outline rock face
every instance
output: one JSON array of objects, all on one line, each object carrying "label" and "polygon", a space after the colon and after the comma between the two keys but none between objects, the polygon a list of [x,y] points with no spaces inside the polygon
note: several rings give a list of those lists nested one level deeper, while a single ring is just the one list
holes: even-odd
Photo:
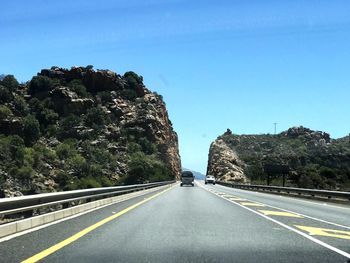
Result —
[{"label": "rock face", "polygon": [[[212,143],[209,151],[208,166],[207,173],[215,176],[220,180],[224,181],[260,183],[266,182],[267,176],[263,169],[264,165],[288,165],[290,169],[290,173],[287,179],[288,186],[325,189],[336,189],[349,190],[350,176],[350,142],[349,137],[337,139],[331,139],[330,134],[320,131],[315,131],[301,126],[299,127],[293,127],[276,135],[265,134],[259,135],[237,135],[228,130],[220,136]],[[271,178],[273,184],[279,184],[280,180],[279,175],[273,175]]]},{"label": "rock face", "polygon": [[[161,96],[149,90],[144,86],[142,77],[132,72],[127,72],[122,76],[109,70],[94,70],[90,67],[73,67],[69,69],[53,67],[49,69],[44,69],[24,86],[17,84],[10,88],[0,81],[0,100],[3,105],[0,109],[0,157],[5,156],[0,163],[0,196],[10,196],[22,194],[43,192],[130,183],[138,183],[179,178],[181,170],[181,163],[178,148],[178,138],[169,119],[165,104]],[[9,156],[9,153],[13,152],[12,141],[16,141],[19,151],[25,154]],[[38,133],[30,132],[34,126]]]},{"label": "rock face", "polygon": [[244,169],[243,171],[244,164],[239,158],[236,152],[231,149],[225,142],[225,141],[221,139],[217,139],[211,144],[209,152],[208,164],[207,171],[207,175],[214,175],[218,180],[226,182],[239,182],[243,183],[247,182],[247,178],[244,174]]},{"label": "rock face", "polygon": [[314,131],[308,128],[302,127],[304,126],[301,126],[297,127],[293,127],[284,132],[282,132],[282,135],[291,138],[297,138],[302,136],[307,140],[316,144],[320,142],[329,143],[331,139],[329,134],[325,132],[319,131]]}]

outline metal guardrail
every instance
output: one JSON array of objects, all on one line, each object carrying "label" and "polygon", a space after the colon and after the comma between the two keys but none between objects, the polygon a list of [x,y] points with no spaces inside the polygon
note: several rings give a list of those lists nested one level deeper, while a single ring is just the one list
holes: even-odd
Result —
[{"label": "metal guardrail", "polygon": [[96,188],[79,190],[59,192],[40,194],[17,197],[5,198],[0,199],[0,216],[2,216],[32,212],[37,209],[61,205],[63,209],[66,208],[74,202],[78,204],[85,203],[105,198],[123,194],[146,189],[169,184],[176,182],[174,181],[167,181],[163,182],[159,182],[144,184],[131,185],[111,187]]},{"label": "metal guardrail", "polygon": [[329,199],[334,198],[345,199],[350,201],[350,192],[336,191],[321,190],[313,189],[300,188],[286,187],[271,186],[257,185],[239,184],[235,184],[224,182],[217,181],[217,183],[226,186],[234,188],[259,191],[265,191],[282,193],[293,194],[304,195],[314,197],[326,197]]}]

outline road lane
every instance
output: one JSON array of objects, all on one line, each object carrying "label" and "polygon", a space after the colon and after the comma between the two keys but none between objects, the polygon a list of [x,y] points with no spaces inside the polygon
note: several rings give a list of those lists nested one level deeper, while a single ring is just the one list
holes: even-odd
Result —
[{"label": "road lane", "polygon": [[[265,193],[244,190],[232,188],[227,187],[216,184],[217,185],[206,185],[204,186],[208,189],[214,189],[222,191],[226,193],[233,194],[238,197],[245,198],[252,201],[261,202],[265,204],[273,206],[278,207],[298,213],[321,219],[327,221],[346,226],[350,228],[350,204],[348,205],[337,204],[331,203],[327,203],[323,201],[313,200],[308,200],[304,199]],[[200,181],[201,185],[205,185],[204,184]]]},{"label": "road lane", "polygon": [[[346,257],[350,259],[350,228],[346,226],[301,214],[297,212],[283,209],[282,207],[288,206],[292,202],[301,200],[290,198],[288,198],[288,202],[279,201],[278,207],[269,205],[270,195],[266,194],[259,195],[259,201],[254,200],[257,193],[252,193],[249,191],[235,191],[235,189],[219,186],[220,187],[206,185],[199,183],[202,188],[232,203],[248,210],[260,216],[276,223],[309,239],[310,240]],[[325,214],[331,213],[323,206],[319,206],[319,213],[323,212]],[[339,211],[341,211],[341,216],[346,210],[346,206],[341,206]],[[332,206],[331,208],[333,213],[336,207]],[[308,202],[309,206],[313,202]]]},{"label": "road lane", "polygon": [[[275,223],[265,219],[206,190],[196,184],[196,187],[183,187],[177,186],[172,189],[92,231],[83,236],[79,239],[43,259],[43,262],[346,262],[346,258],[307,239]],[[28,234],[26,238],[15,239],[0,243],[0,252],[6,262],[18,262],[22,257],[11,258],[11,253],[3,254],[3,249],[10,248],[23,249],[29,257],[43,250],[43,243],[47,243],[44,250],[53,245],[53,239],[58,243],[69,236],[57,233],[58,239],[48,235],[55,235],[50,227],[41,230],[40,238],[35,232]],[[86,221],[92,221],[96,222],[100,219],[135,204],[141,199],[126,202],[122,206],[104,208],[98,213],[92,213],[68,221],[64,224],[55,225],[56,231],[70,232],[71,236],[75,234],[80,221],[86,226]],[[300,219],[291,217],[287,223],[297,224]],[[40,244],[40,249],[34,249],[28,242]],[[247,204],[247,206],[262,210],[267,209]]]},{"label": "road lane", "polygon": [[0,256],[1,254],[0,262],[19,262],[52,246],[68,238],[74,234],[77,233],[101,220],[121,211],[141,201],[168,188],[168,186],[157,188],[154,192],[153,192],[142,195],[95,210],[77,217],[73,217],[56,224],[53,224],[35,231],[18,236],[14,235],[15,237],[11,239],[11,236],[4,238],[5,241],[0,243]]}]

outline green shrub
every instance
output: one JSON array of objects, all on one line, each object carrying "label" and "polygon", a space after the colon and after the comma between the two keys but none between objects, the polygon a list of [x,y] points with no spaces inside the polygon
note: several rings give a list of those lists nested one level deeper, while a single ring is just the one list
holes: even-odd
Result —
[{"label": "green shrub", "polygon": [[0,86],[0,102],[3,103],[7,103],[12,101],[13,99],[13,95],[9,89],[1,85]]},{"label": "green shrub", "polygon": [[15,108],[20,114],[20,115],[24,116],[28,114],[29,113],[29,109],[27,104],[23,98],[23,97],[17,95],[17,96],[14,97],[14,99],[13,103]]},{"label": "green shrub", "polygon": [[70,144],[66,143],[62,143],[58,145],[57,145],[55,149],[56,151],[57,156],[62,160],[64,160],[72,157],[76,155],[77,153],[77,152],[74,146]]},{"label": "green shrub", "polygon": [[131,89],[136,90],[136,89],[138,85],[143,83],[143,77],[138,75],[135,72],[129,71],[125,73],[123,77],[126,81],[128,85],[128,88]]},{"label": "green shrub", "polygon": [[34,149],[29,147],[25,147],[27,148],[24,148],[24,163],[23,161],[24,166],[33,167],[34,165]]},{"label": "green shrub", "polygon": [[141,147],[143,152],[148,155],[150,155],[156,153],[157,149],[157,146],[149,141],[146,137],[141,137],[143,138],[138,139],[138,142]]},{"label": "green shrub", "polygon": [[33,112],[37,113],[41,112],[44,108],[43,104],[42,103],[39,99],[34,97],[35,98],[31,98],[28,103],[29,105],[30,110]]},{"label": "green shrub", "polygon": [[8,139],[9,146],[11,157],[16,163],[18,165],[22,165],[24,160],[25,148],[24,142],[22,138],[17,135],[12,135],[14,136],[9,136]]},{"label": "green shrub", "polygon": [[92,108],[87,111],[85,123],[89,126],[91,127],[100,126],[104,125],[108,119],[108,118],[104,113],[101,108],[97,107],[93,107],[95,108]]},{"label": "green shrub", "polygon": [[92,188],[97,188],[101,187],[100,181],[99,183],[94,177],[90,176],[87,177],[81,178],[79,184],[79,188],[83,189]]},{"label": "green shrub", "polygon": [[75,137],[76,135],[74,128],[75,127],[79,125],[81,120],[77,115],[71,114],[66,117],[60,120],[59,123],[57,132],[59,138],[66,138]]},{"label": "green shrub", "polygon": [[121,91],[121,96],[126,99],[131,100],[135,100],[137,96],[137,94],[135,90],[129,89],[125,89]]},{"label": "green shrub", "polygon": [[173,180],[174,178],[168,166],[167,166],[161,161],[154,158],[153,160],[152,171],[149,177],[149,182],[165,181],[169,180]]},{"label": "green shrub", "polygon": [[134,153],[131,157],[131,159],[128,164],[128,172],[126,178],[124,178],[124,184],[135,184],[149,182],[154,181],[158,181],[169,180],[175,177],[171,173],[169,168],[161,161],[154,155],[150,155],[148,156],[141,152],[137,152],[139,153]]},{"label": "green shrub", "polygon": [[112,101],[112,97],[111,92],[107,91],[103,91],[96,94],[100,97],[100,98],[103,103],[106,103]]},{"label": "green shrub", "polygon": [[11,92],[16,90],[19,84],[15,77],[12,75],[6,75],[0,83],[0,84],[4,86]]},{"label": "green shrub", "polygon": [[79,189],[79,180],[75,178],[71,179],[73,180],[67,182],[67,183],[63,188],[63,190],[68,191],[75,190]]},{"label": "green shrub", "polygon": [[130,154],[137,153],[135,152],[140,152],[142,151],[142,147],[137,143],[133,142],[129,142],[127,146],[127,152]]},{"label": "green shrub", "polygon": [[99,179],[100,184],[104,187],[108,187],[113,186],[113,184],[110,179],[105,176],[101,176]]},{"label": "green shrub", "polygon": [[103,165],[107,165],[112,159],[112,154],[106,149],[108,148],[103,148],[103,146],[99,147],[90,147],[87,151],[87,155],[89,155],[89,159],[91,163],[92,162]]},{"label": "green shrub", "polygon": [[86,174],[96,177],[98,177],[102,176],[102,168],[103,166],[99,164],[89,164],[89,166],[87,168]]},{"label": "green shrub", "polygon": [[48,125],[46,129],[46,133],[47,137],[56,137],[57,133],[57,126],[55,125]]},{"label": "green shrub", "polygon": [[6,119],[7,118],[12,115],[12,112],[8,107],[4,105],[0,105],[0,120]]},{"label": "green shrub", "polygon": [[28,116],[24,118],[24,124],[23,128],[24,140],[26,145],[29,146],[33,145],[39,138],[40,136],[40,126],[38,121],[34,116],[30,115],[28,115]]},{"label": "green shrub", "polygon": [[40,123],[44,125],[45,126],[47,126],[51,124],[55,124],[58,119],[59,119],[59,115],[55,111],[51,109],[45,108],[40,113]]},{"label": "green shrub", "polygon": [[30,95],[34,95],[38,93],[44,92],[48,92],[52,90],[55,86],[59,85],[59,84],[58,80],[54,80],[48,77],[39,75],[40,76],[37,76],[33,77],[29,84],[29,88],[28,92]]},{"label": "green shrub", "polygon": [[40,101],[40,100],[36,98],[32,98],[29,102],[29,106],[32,112],[34,112],[36,117],[38,120],[40,124],[42,130],[46,129],[48,127],[47,126],[55,124],[59,118],[59,115],[53,110],[54,106],[52,100],[49,98],[44,99],[46,100]]},{"label": "green shrub", "polygon": [[65,171],[62,171],[58,172],[58,173],[55,178],[55,182],[59,184],[63,189],[69,185],[69,183],[73,180],[71,176],[66,172]]},{"label": "green shrub", "polygon": [[128,164],[128,169],[127,178],[125,179],[125,183],[128,184],[135,184],[142,183],[146,182],[149,178],[150,173],[152,169],[151,164],[147,158],[147,156],[140,152],[133,154],[129,163]]},{"label": "green shrub", "polygon": [[85,158],[81,155],[79,154],[77,154],[68,159],[68,162],[71,167],[74,171],[76,175],[80,177],[84,177],[86,174],[88,164],[87,163]]},{"label": "green shrub", "polygon": [[31,179],[34,173],[33,169],[31,167],[27,167],[25,166],[23,167],[17,168],[13,168],[10,170],[10,174],[14,177],[21,180],[27,180]]},{"label": "green shrub", "polygon": [[324,177],[328,179],[335,179],[336,177],[336,173],[333,169],[326,167],[321,167],[319,173],[321,177]]},{"label": "green shrub", "polygon": [[71,90],[77,93],[78,96],[84,97],[88,97],[89,93],[87,92],[86,88],[80,80],[75,79],[75,80],[70,81],[68,85]]}]

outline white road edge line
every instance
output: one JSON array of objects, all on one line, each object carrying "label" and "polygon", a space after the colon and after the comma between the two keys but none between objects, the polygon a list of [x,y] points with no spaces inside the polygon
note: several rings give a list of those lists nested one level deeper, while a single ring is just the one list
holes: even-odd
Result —
[{"label": "white road edge line", "polygon": [[[155,191],[160,190],[160,188],[152,188],[148,190],[154,190],[152,191],[142,193],[140,192],[134,192],[137,193],[141,193],[138,195],[129,196],[114,202],[88,210],[71,216],[60,219],[56,221],[39,226],[26,230],[7,236],[0,238],[0,243],[4,242],[23,235],[29,233],[48,227],[62,222],[68,220],[75,218],[80,216],[103,208],[109,206],[123,202],[129,200],[133,198],[139,197],[143,195],[151,193]],[[165,188],[165,186],[160,187]],[[165,185],[167,186],[169,186],[170,185]]]},{"label": "white road edge line", "polygon": [[[289,210],[267,204],[252,200],[248,199],[245,200],[249,201],[264,205],[265,206],[281,210],[287,212],[292,213],[317,221],[325,223],[350,230],[350,227],[348,226],[343,225],[336,223],[335,223],[321,219],[310,216],[296,212]],[[240,198],[242,197],[236,196]]]},{"label": "white road edge line", "polygon": [[[243,208],[260,216],[281,226],[302,236],[314,242],[341,255],[350,259],[350,254],[337,248],[330,245],[307,234],[296,229],[276,220],[265,215],[259,213],[254,210],[244,206],[234,201],[225,198],[215,194],[217,196],[227,201],[237,205]],[[209,192],[211,192],[205,188],[206,187],[200,186],[200,187]]]},{"label": "white road edge line", "polygon": [[[325,206],[331,207],[339,209],[344,209],[348,210],[349,209],[348,207],[338,206],[330,204],[328,204],[323,201],[313,201],[305,200],[291,196],[283,195],[274,195],[280,197],[281,199],[285,198],[290,199],[296,200],[295,201],[308,203],[316,205]],[[231,188],[231,189],[237,190],[240,192],[247,192],[247,191],[260,195],[265,195],[263,196],[270,195],[272,194],[270,193],[262,192],[247,190],[235,188]],[[223,188],[227,188],[226,186],[220,185],[219,186]]]}]

